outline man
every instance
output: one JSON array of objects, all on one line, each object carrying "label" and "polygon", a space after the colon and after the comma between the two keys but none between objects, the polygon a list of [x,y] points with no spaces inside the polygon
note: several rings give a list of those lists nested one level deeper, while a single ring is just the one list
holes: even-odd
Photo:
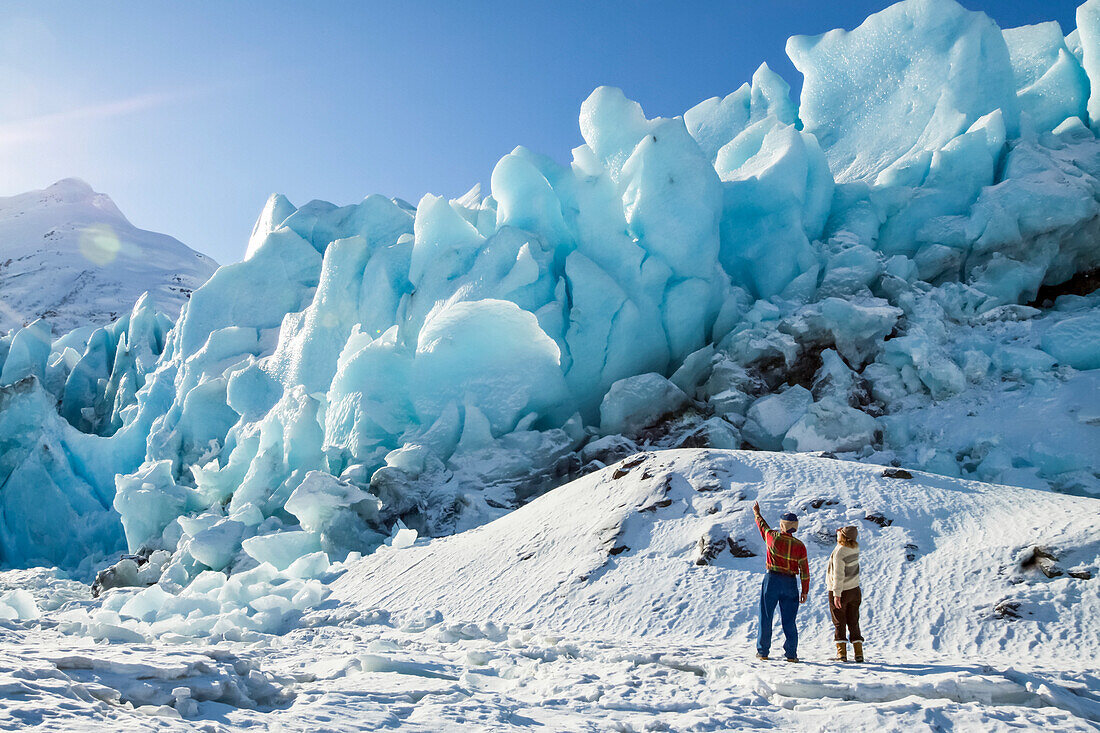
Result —
[{"label": "man", "polygon": [[[790,512],[781,517],[779,530],[771,529],[761,515],[758,503],[754,503],[753,510],[757,526],[767,546],[766,559],[766,572],[761,591],[759,619],[758,659],[767,660],[770,651],[775,605],[779,605],[784,637],[784,649],[786,662],[798,662],[797,651],[798,638],[795,619],[799,603],[806,603],[809,587],[809,571],[806,547],[792,535],[798,529],[798,517]],[[801,594],[796,584],[796,576],[801,576]]]}]

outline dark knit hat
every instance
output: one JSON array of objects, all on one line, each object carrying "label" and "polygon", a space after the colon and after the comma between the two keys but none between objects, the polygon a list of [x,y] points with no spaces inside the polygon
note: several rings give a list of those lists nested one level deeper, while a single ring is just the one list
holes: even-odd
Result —
[{"label": "dark knit hat", "polygon": [[789,512],[781,516],[781,520],[792,522],[797,522],[798,518],[796,514]]}]

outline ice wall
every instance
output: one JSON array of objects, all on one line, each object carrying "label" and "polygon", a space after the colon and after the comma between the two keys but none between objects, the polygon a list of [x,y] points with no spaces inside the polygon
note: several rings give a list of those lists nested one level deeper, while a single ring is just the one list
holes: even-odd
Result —
[{"label": "ice wall", "polygon": [[[244,261],[223,267],[196,293],[171,331],[136,310],[127,325],[92,334],[82,348],[42,343],[22,332],[0,345],[4,371],[39,402],[0,413],[34,415],[36,436],[62,427],[52,480],[76,516],[103,515],[105,528],[63,548],[50,537],[0,544],[0,562],[56,561],[118,541],[117,509],[128,546],[177,549],[169,575],[180,583],[206,569],[256,564],[283,541],[287,552],[369,550],[384,540],[399,517],[423,533],[447,533],[500,514],[621,439],[609,426],[649,427],[644,410],[695,411],[708,419],[699,439],[724,447],[852,451],[882,444],[891,399],[860,400],[856,393],[872,381],[880,395],[948,398],[968,385],[963,356],[947,349],[945,324],[1032,300],[1039,289],[1099,264],[1100,147],[1085,109],[1097,41],[1092,0],[1079,11],[1081,62],[1052,23],[1006,31],[950,0],[907,0],[869,18],[858,29],[790,39],[787,50],[805,79],[799,105],[790,98],[788,85],[765,66],[729,97],[706,100],[679,117],[650,119],[618,89],[600,87],[580,107],[582,144],[566,167],[521,147],[504,157],[491,174],[491,192],[448,200],[427,194],[415,208],[377,195],[343,208],[315,200],[297,209],[283,196],[272,196],[255,225]],[[29,438],[1,454],[15,469],[0,475],[5,517],[31,516]],[[812,384],[788,389],[812,353]],[[46,392],[60,400],[60,418],[41,407]],[[55,355],[73,369],[50,379]],[[314,500],[330,508],[320,516],[308,508]],[[1002,359],[1005,374],[1019,363]]]}]

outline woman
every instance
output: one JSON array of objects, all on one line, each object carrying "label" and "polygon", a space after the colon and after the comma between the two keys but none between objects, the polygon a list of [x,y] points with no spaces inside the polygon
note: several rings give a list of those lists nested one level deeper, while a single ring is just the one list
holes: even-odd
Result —
[{"label": "woman", "polygon": [[847,641],[852,641],[855,663],[863,662],[862,637],[859,626],[859,607],[861,600],[859,580],[859,553],[856,526],[846,526],[837,530],[837,545],[830,556],[827,568],[826,581],[830,611],[835,631],[834,637],[837,649],[836,661],[847,662]]}]

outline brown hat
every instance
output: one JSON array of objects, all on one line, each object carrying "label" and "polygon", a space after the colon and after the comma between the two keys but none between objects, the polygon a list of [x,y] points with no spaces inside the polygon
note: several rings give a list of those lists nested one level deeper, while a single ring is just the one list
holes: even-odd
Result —
[{"label": "brown hat", "polygon": [[858,530],[856,526],[849,525],[838,529],[838,532],[846,539],[850,541],[855,541],[857,538]]}]

